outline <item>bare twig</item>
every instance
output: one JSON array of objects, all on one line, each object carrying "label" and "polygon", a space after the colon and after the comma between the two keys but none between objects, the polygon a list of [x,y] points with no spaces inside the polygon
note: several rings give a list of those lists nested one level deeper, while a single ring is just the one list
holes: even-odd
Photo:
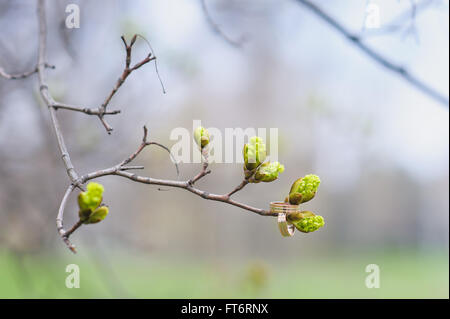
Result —
[{"label": "bare twig", "polygon": [[238,48],[242,46],[243,42],[243,39],[236,40],[232,39],[224,33],[217,23],[214,20],[210,14],[208,8],[207,8],[205,0],[200,0],[201,6],[205,17],[212,30],[221,37],[227,42],[231,45]]},{"label": "bare twig", "polygon": [[[18,74],[10,74],[6,73],[2,67],[0,67],[0,76],[4,77],[6,79],[10,80],[23,79],[28,77],[38,72],[38,67],[30,71]],[[55,69],[54,68],[56,67],[54,66],[46,63],[44,64],[45,68]]]},{"label": "bare twig", "polygon": [[203,177],[211,173],[211,170],[208,170],[209,160],[209,149],[208,145],[201,150],[202,165],[202,169],[198,174],[188,181],[188,182],[191,186],[193,185],[199,180]]},{"label": "bare twig", "polygon": [[[84,113],[88,115],[98,115],[102,112],[97,108],[92,109],[94,108],[81,107],[67,104],[58,102],[55,102],[53,106],[56,109],[61,109],[73,111],[80,112]],[[122,111],[118,110],[114,110],[112,111],[108,111],[101,113],[104,115],[113,115],[118,114]]]},{"label": "bare twig", "polygon": [[49,92],[45,77],[46,44],[47,28],[46,23],[45,4],[44,0],[39,0],[38,5],[39,27],[39,42],[38,67],[38,74],[41,97],[47,105],[49,110],[53,126],[57,139],[60,152],[68,175],[72,183],[76,185],[78,184],[78,175],[75,170],[66,147],[65,143],[59,124],[59,122],[56,116],[56,110],[54,107],[55,101]]},{"label": "bare twig", "polygon": [[104,115],[106,114],[106,109],[108,105],[112,98],[131,73],[144,65],[149,62],[157,58],[150,52],[144,59],[137,63],[133,66],[131,66],[131,58],[132,48],[137,38],[137,35],[134,35],[131,40],[129,45],[123,35],[121,38],[125,47],[126,54],[125,67],[120,77],[117,81],[114,87],[103,103],[99,108],[99,112],[98,116],[108,133],[109,135],[113,129],[104,119]]},{"label": "bare twig", "polygon": [[399,75],[413,86],[440,103],[448,107],[449,103],[448,97],[445,96],[441,93],[431,87],[418,78],[412,75],[403,67],[395,64],[362,42],[361,38],[353,34],[340,23],[322,9],[312,2],[308,0],[295,0],[297,1],[331,26],[340,33],[372,59],[389,70]]},{"label": "bare twig", "polygon": [[56,220],[57,229],[61,237],[68,248],[74,253],[76,253],[76,251],[75,247],[69,240],[68,236],[66,236],[66,232],[63,227],[63,218],[65,207],[69,198],[69,196],[74,189],[74,185],[72,183],[67,189],[60,204],[57,217]]},{"label": "bare twig", "polygon": [[179,176],[179,169],[178,164],[175,159],[173,155],[167,147],[159,143],[155,142],[151,142],[147,141],[148,135],[148,130],[146,126],[143,127],[143,133],[144,131],[142,142],[136,152],[135,152],[117,166],[118,167],[122,170],[136,169],[141,167],[128,167],[124,165],[126,165],[136,158],[139,154],[146,146],[155,145],[167,151],[168,152],[170,157],[173,162],[176,169],[177,177]]},{"label": "bare twig", "polygon": [[76,222],[72,228],[66,232],[65,231],[64,237],[68,238],[70,235],[80,227],[82,226],[83,222],[82,220],[78,220],[80,221]]},{"label": "bare twig", "polygon": [[49,92],[45,77],[45,69],[49,65],[45,63],[46,55],[46,40],[47,32],[45,8],[45,0],[39,0],[38,5],[39,27],[39,50],[37,70],[39,80],[41,96],[49,108],[53,124],[62,156],[67,170],[72,182],[76,181],[78,176],[76,174],[72,164],[64,142],[63,136],[59,127],[59,123],[55,112],[58,108],[74,111],[82,112],[89,115],[97,115],[102,114],[102,120],[104,115],[109,114],[111,115],[120,113],[120,111],[116,111],[106,112],[103,110],[98,109],[98,110],[74,106],[58,102],[56,102]]},{"label": "bare twig", "polygon": [[228,197],[232,196],[235,193],[243,189],[249,182],[249,180],[248,179],[244,179],[237,187],[227,194]]},{"label": "bare twig", "polygon": [[226,195],[229,197],[230,197],[235,193],[243,189],[246,185],[250,183],[253,178],[253,177],[258,169],[263,163],[260,163],[258,166],[251,171],[246,171],[246,175],[243,181],[230,192]]},{"label": "bare twig", "polygon": [[141,176],[120,170],[106,175],[116,175],[121,176],[140,183],[156,185],[172,187],[180,188],[185,189],[205,199],[210,200],[223,202],[232,205],[236,206],[263,216],[277,216],[277,214],[261,209],[250,206],[230,199],[228,194],[220,195],[210,193],[196,188],[190,185],[188,181],[182,181],[164,180]]}]

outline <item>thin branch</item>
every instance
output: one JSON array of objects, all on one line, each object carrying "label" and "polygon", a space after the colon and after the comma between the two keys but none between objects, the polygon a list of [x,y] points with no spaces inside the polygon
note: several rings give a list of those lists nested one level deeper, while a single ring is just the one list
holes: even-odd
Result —
[{"label": "thin branch", "polygon": [[228,197],[230,197],[235,193],[241,190],[249,183],[248,179],[244,179],[237,187],[227,194]]},{"label": "thin branch", "polygon": [[361,38],[353,34],[335,19],[330,16],[323,10],[315,4],[308,0],[295,0],[303,5],[317,16],[323,20],[348,39],[352,43],[375,61],[389,70],[401,76],[406,81],[430,97],[447,107],[449,106],[449,99],[441,93],[431,87],[418,78],[412,75],[403,67],[395,64],[362,42]]},{"label": "thin branch", "polygon": [[130,67],[131,63],[131,58],[132,48],[137,38],[137,35],[134,35],[131,40],[129,45],[123,35],[121,38],[125,47],[126,54],[125,67],[120,77],[117,81],[114,87],[103,103],[99,108],[99,112],[98,116],[108,133],[109,135],[113,129],[103,118],[106,113],[106,109],[112,98],[122,85],[130,74],[134,71],[138,69],[149,62],[157,58],[151,52],[141,61]]},{"label": "thin branch", "polygon": [[137,165],[133,166],[122,166],[121,169],[124,170],[137,170],[144,169],[145,167],[141,165]]},{"label": "thin branch", "polygon": [[201,152],[202,164],[202,169],[198,174],[188,181],[188,183],[192,186],[199,180],[203,177],[211,173],[211,172],[212,171],[207,169],[209,164],[209,149],[208,145],[204,147]]},{"label": "thin branch", "polygon": [[148,133],[148,129],[145,125],[143,128],[143,132],[144,132],[141,144],[137,150],[137,151],[132,154],[127,158],[119,164],[118,163],[117,167],[122,169],[129,163],[135,159],[145,147],[152,145],[155,145],[167,151],[176,169],[177,177],[178,179],[179,175],[179,169],[178,164],[170,150],[165,146],[159,143],[155,142],[151,142],[147,141]]},{"label": "thin branch", "polygon": [[[107,111],[106,108],[113,96],[117,91],[130,73],[138,69],[148,62],[157,59],[153,54],[152,48],[150,46],[151,52],[146,58],[130,67],[131,59],[131,50],[137,36],[136,34],[132,39],[129,46],[122,35],[122,41],[124,42],[127,54],[126,61],[126,67],[121,77],[111,93],[100,107],[96,108],[90,108],[71,105],[55,101],[49,92],[43,76],[39,75],[40,79],[40,90],[47,105],[55,110],[60,109],[74,111],[97,116],[109,134],[113,129],[106,121],[104,118],[105,115],[111,115],[120,114],[120,110]],[[46,47],[45,40],[46,35],[45,14],[45,2],[39,2],[40,26],[44,31],[40,33],[40,38],[39,43],[43,50],[42,54],[45,56]],[[35,72],[41,73],[44,71],[40,67],[41,61],[34,72],[29,72],[24,75],[18,75],[14,78],[27,76]],[[53,66],[45,63],[45,67],[54,68]],[[6,77],[11,75],[5,73]]]},{"label": "thin branch", "polygon": [[[0,67],[0,76],[10,80],[23,79],[28,77],[38,72],[38,67],[30,71],[18,74],[10,74],[6,73],[2,67]],[[45,68],[55,69],[55,66],[45,63]]]},{"label": "thin branch", "polygon": [[67,203],[69,196],[74,189],[74,185],[72,183],[67,189],[64,195],[59,208],[58,213],[56,220],[57,229],[62,239],[68,248],[74,253],[76,253],[76,251],[75,247],[69,240],[68,236],[66,236],[66,232],[63,227],[63,218],[65,207]]},{"label": "thin branch", "polygon": [[178,164],[175,159],[175,158],[171,152],[169,148],[159,143],[155,142],[148,142],[146,145],[146,146],[155,145],[167,151],[169,155],[169,156],[174,164],[174,165],[176,169],[177,178],[178,178],[180,173],[179,169]]},{"label": "thin branch", "polygon": [[[100,109],[98,108],[93,108],[81,107],[67,104],[58,102],[54,102],[53,107],[56,109],[61,109],[73,111],[80,112],[84,113],[88,115],[99,115],[100,113]],[[122,111],[118,110],[114,110],[112,111],[108,111],[101,113],[104,115],[113,115],[118,114]]]},{"label": "thin branch", "polygon": [[237,192],[241,190],[248,184],[252,181],[254,176],[256,172],[263,163],[260,163],[257,167],[250,171],[246,170],[245,173],[245,177],[243,181],[230,192],[226,195],[229,197],[230,197]]},{"label": "thin branch", "polygon": [[258,208],[232,200],[229,198],[228,194],[220,195],[210,193],[196,188],[190,185],[188,181],[179,181],[156,179],[149,177],[141,176],[120,170],[119,170],[107,175],[116,175],[121,176],[140,183],[163,186],[173,187],[185,189],[205,199],[210,200],[223,202],[231,205],[236,206],[263,216],[278,216],[278,214]]},{"label": "thin branch", "polygon": [[38,65],[37,69],[39,82],[40,93],[43,100],[47,105],[49,110],[52,123],[57,139],[58,145],[66,171],[71,182],[61,202],[56,221],[57,229],[60,235],[67,246],[72,252],[76,252],[75,247],[69,240],[63,227],[63,218],[64,210],[68,200],[69,196],[76,186],[81,188],[78,175],[71,161],[70,156],[67,150],[62,132],[56,114],[55,101],[48,90],[48,86],[45,79],[46,40],[47,32],[45,6],[45,0],[38,0],[39,41]]},{"label": "thin branch", "polygon": [[208,8],[207,8],[205,0],[200,0],[201,6],[208,24],[209,24],[213,31],[221,37],[227,42],[231,45],[238,48],[242,46],[243,42],[243,39],[238,40],[234,40],[225,34],[219,26],[214,20],[210,14]]},{"label": "thin branch", "polygon": [[59,124],[59,122],[56,116],[56,110],[54,107],[55,101],[48,90],[48,86],[45,79],[46,41],[47,32],[45,8],[45,4],[44,0],[39,0],[38,3],[39,31],[39,45],[38,64],[37,68],[38,74],[40,92],[42,98],[47,105],[49,110],[53,127],[56,135],[59,148],[67,173],[72,183],[76,185],[78,184],[78,176],[72,163],[68,152],[65,143]]},{"label": "thin branch", "polygon": [[66,232],[65,231],[64,237],[69,238],[70,235],[80,227],[82,226],[83,222],[82,220],[78,220],[80,221],[76,222],[72,228]]}]

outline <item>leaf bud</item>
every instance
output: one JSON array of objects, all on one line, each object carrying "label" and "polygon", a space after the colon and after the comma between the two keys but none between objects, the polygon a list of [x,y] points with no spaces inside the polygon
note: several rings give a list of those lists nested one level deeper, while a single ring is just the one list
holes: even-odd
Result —
[{"label": "leaf bud", "polygon": [[293,213],[288,215],[288,220],[300,231],[306,233],[313,232],[324,226],[324,220],[322,216],[316,215],[309,211],[304,211],[300,212]]},{"label": "leaf bud", "polygon": [[308,201],[314,198],[320,183],[320,179],[317,175],[309,174],[295,181],[292,185],[290,190],[288,199],[290,204],[297,205]]},{"label": "leaf bud", "polygon": [[96,209],[101,203],[102,201],[102,197],[104,190],[103,186],[101,184],[93,182],[90,182],[87,186],[87,191],[83,192],[81,192],[78,196],[78,203],[80,210],[81,211],[92,210],[92,211]]},{"label": "leaf bud", "polygon": [[210,140],[210,136],[208,131],[204,128],[200,126],[194,130],[194,139],[198,146],[202,149],[207,145],[209,144]]},{"label": "leaf bud", "polygon": [[283,172],[284,170],[284,165],[283,165],[278,162],[266,162],[268,163],[263,163],[257,170],[255,173],[254,178],[257,182],[271,182],[277,179],[279,174]]},{"label": "leaf bud", "polygon": [[85,223],[88,224],[92,224],[97,223],[105,219],[105,218],[109,212],[109,211],[108,207],[104,206],[100,206],[102,207],[97,208],[89,217]]},{"label": "leaf bud", "polygon": [[266,158],[266,146],[261,138],[255,136],[249,139],[249,143],[244,145],[243,151],[244,163],[244,170],[252,171],[253,170],[263,163]]}]

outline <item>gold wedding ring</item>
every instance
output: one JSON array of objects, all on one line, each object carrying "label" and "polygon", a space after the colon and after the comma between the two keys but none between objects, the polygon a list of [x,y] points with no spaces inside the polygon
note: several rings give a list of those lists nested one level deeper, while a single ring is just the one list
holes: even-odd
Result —
[{"label": "gold wedding ring", "polygon": [[295,231],[295,226],[291,223],[287,221],[287,214],[295,212],[298,210],[298,205],[292,205],[288,203],[280,202],[271,202],[270,205],[271,212],[278,214],[278,225],[280,232],[283,237],[292,237]]}]

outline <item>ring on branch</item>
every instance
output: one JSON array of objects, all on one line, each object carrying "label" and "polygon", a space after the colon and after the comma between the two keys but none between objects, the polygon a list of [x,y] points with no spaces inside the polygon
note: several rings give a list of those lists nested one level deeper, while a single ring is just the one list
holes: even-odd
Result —
[{"label": "ring on branch", "polygon": [[[277,218],[278,225],[280,232],[283,237],[289,237],[293,236],[295,231],[295,227],[292,223],[288,223],[287,218],[287,214],[288,212],[283,209],[282,213],[278,213],[278,220]],[[271,204],[271,208],[272,210],[274,204],[280,204],[272,202]],[[298,207],[294,208],[297,209],[297,208]]]}]

